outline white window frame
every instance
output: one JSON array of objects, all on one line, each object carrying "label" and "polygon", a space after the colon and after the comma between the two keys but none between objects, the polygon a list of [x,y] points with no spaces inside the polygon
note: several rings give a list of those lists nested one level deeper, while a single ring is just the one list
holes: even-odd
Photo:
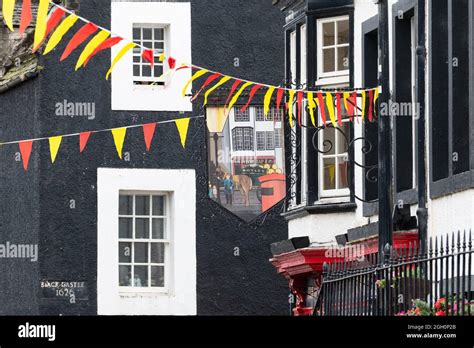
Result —
[{"label": "white window frame", "polygon": [[[317,22],[317,57],[318,65],[317,69],[318,73],[317,80],[318,85],[331,83],[348,83],[349,79],[350,69],[344,70],[338,70],[338,48],[348,47],[350,51],[350,42],[346,44],[338,44],[338,37],[337,26],[336,24],[335,40],[334,45],[328,46],[324,46],[324,38],[323,25],[331,22],[335,23],[341,21],[350,21],[349,15],[344,15],[340,16],[318,19]],[[335,48],[335,71],[331,72],[324,72],[323,49],[327,48]]]},{"label": "white window frame", "polygon": [[[195,170],[131,169],[98,168],[97,178],[97,306],[99,315],[197,315],[197,273],[196,250],[196,176]],[[130,291],[119,286],[119,236],[118,232],[119,226],[118,214],[119,210],[119,198],[120,192],[165,193],[169,195],[169,215],[171,222],[171,230],[177,232],[170,235],[170,278],[166,292],[159,288],[148,289],[144,288],[134,288]]]},{"label": "white window frame", "polygon": [[[165,74],[170,70],[166,61],[160,62],[159,57],[169,51],[170,42],[169,33],[169,25],[154,23],[133,23],[133,30],[140,29],[142,33],[141,41],[137,42],[133,37],[135,43],[143,44],[143,41],[163,41],[163,50],[154,50],[154,67],[152,70],[150,62],[149,62],[142,58],[142,50],[139,46],[133,49],[133,59],[138,58],[141,60],[140,67],[140,77],[133,76],[133,83],[137,86],[143,87],[155,85],[164,86],[169,82],[169,78],[167,79]],[[143,40],[143,29],[152,29],[152,40]],[[154,40],[154,29],[163,29],[163,40]],[[144,65],[150,66],[152,76],[148,77],[142,76],[142,70]],[[154,76],[154,69],[157,66],[163,66],[163,73],[159,76]],[[134,68],[137,63],[133,61],[132,63]],[[140,84],[142,82],[151,84]],[[133,74],[133,68],[131,73]]]},{"label": "white window frame", "polygon": [[[344,158],[349,167],[348,159],[349,153],[339,151],[340,142],[338,141],[340,137],[343,137],[339,130],[334,130],[335,134],[334,144],[331,144],[335,147],[335,151],[334,155],[323,154],[319,153],[318,158],[318,166],[319,200],[322,201],[335,198],[337,199],[350,198],[350,187],[344,188],[338,188],[339,174],[340,170],[338,164],[339,159]],[[329,158],[334,158],[336,163],[335,168],[335,181],[336,189],[328,190],[324,190],[324,160]],[[324,142],[324,130],[322,130],[318,138],[318,144],[320,149],[325,149]],[[320,114],[318,113],[318,125],[323,126]],[[346,117],[342,121],[350,125],[350,118]],[[326,124],[326,126],[333,127],[331,122],[328,117]],[[350,134],[347,135],[350,141]],[[349,187],[349,178],[347,178],[348,182]],[[333,101],[336,105],[336,100]],[[336,128],[339,128],[338,123]],[[347,175],[349,175],[348,171]]]},{"label": "white window frame", "polygon": [[[151,287],[150,282],[151,273],[148,269],[148,287],[124,286],[119,286],[121,292],[143,292],[158,293],[156,292],[168,293],[171,280],[171,256],[172,248],[171,243],[173,231],[172,230],[172,220],[170,217],[170,197],[169,193],[165,192],[139,191],[120,191],[119,196],[133,196],[133,201],[132,205],[133,209],[132,215],[122,215],[118,212],[118,219],[123,218],[132,218],[132,238],[118,238],[118,243],[145,243],[149,246],[151,244],[165,244],[165,251],[164,264],[156,264],[151,262],[151,256],[150,247],[148,250],[148,263],[136,263],[134,260],[134,252],[130,255],[131,260],[131,264],[119,262],[119,267],[122,265],[131,266],[132,270],[132,282],[134,279],[134,266],[158,266],[164,267],[164,287]],[[149,218],[149,229],[150,237],[152,234],[152,223],[153,219],[159,218],[164,220],[164,229],[165,239],[152,239],[151,237],[147,239],[139,239],[135,238],[136,225],[135,218]],[[160,196],[164,197],[164,216],[154,216],[152,212],[152,200],[150,200],[150,215],[146,216],[136,215],[135,211],[136,205],[136,196]],[[133,246],[131,251],[135,250]]]},{"label": "white window frame", "polygon": [[266,143],[266,151],[274,151],[275,149],[275,132],[273,131],[269,131],[265,133]]}]

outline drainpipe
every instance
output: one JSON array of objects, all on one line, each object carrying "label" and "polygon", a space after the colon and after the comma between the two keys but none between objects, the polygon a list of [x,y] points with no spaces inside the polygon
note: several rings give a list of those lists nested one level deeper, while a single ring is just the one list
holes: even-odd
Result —
[{"label": "drainpipe", "polygon": [[[390,111],[387,115],[380,115],[378,122],[378,137],[379,141],[378,158],[378,164],[379,168],[378,175],[379,209],[379,221],[378,225],[379,243],[379,261],[383,260],[382,255],[387,244],[392,245],[393,226],[392,219],[393,194],[392,165],[392,145],[391,122]],[[379,111],[382,105],[387,105],[390,98],[390,89],[389,40],[389,31],[388,0],[376,0],[379,8],[379,35],[378,39],[379,53],[379,85],[382,89],[379,100]]]},{"label": "drainpipe", "polygon": [[427,248],[427,226],[428,212],[426,204],[427,200],[426,173],[426,161],[425,110],[425,95],[426,49],[425,45],[426,37],[425,8],[426,4],[425,0],[418,0],[417,13],[417,25],[418,39],[416,51],[417,57],[417,89],[416,87],[417,102],[419,106],[418,125],[418,137],[417,146],[418,158],[417,162],[418,170],[418,201],[419,206],[417,211],[419,230],[420,249],[423,254]]}]

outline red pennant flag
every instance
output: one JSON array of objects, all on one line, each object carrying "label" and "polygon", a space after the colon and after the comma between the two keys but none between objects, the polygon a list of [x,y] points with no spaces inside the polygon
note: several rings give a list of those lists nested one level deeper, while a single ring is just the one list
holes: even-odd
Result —
[{"label": "red pennant flag", "polygon": [[[40,43],[38,45],[36,50],[40,48],[43,42],[48,36],[55,27],[60,23],[62,19],[65,14],[64,10],[60,8],[56,8],[52,15],[50,17],[47,23],[46,31],[44,36]],[[35,50],[33,47],[33,52],[34,54]]]},{"label": "red pennant flag", "polygon": [[302,109],[303,101],[303,93],[302,91],[298,91],[297,95],[298,109],[298,124],[301,128],[302,123],[301,122]]},{"label": "red pennant flag", "polygon": [[278,113],[280,108],[284,93],[285,92],[284,89],[279,88],[277,93],[276,104],[276,112]]},{"label": "red pennant flag", "polygon": [[169,57],[168,60],[168,64],[170,69],[175,69],[176,65],[176,59],[175,59],[171,57]]},{"label": "red pennant flag", "polygon": [[75,34],[68,44],[63,54],[62,55],[60,60],[63,61],[80,45],[85,41],[93,34],[98,30],[98,28],[95,24],[91,23],[87,23]]},{"label": "red pennant flag", "polygon": [[354,118],[354,116],[356,116],[357,105],[357,101],[358,97],[357,92],[354,91],[352,95],[351,106],[352,104],[352,111],[349,115],[352,122]]},{"label": "red pennant flag", "polygon": [[20,33],[24,33],[27,28],[31,23],[32,19],[31,6],[31,0],[23,0],[21,21],[19,31]]},{"label": "red pennant flag", "polygon": [[243,113],[249,106],[254,97],[258,90],[262,88],[264,86],[256,84],[251,90],[247,104],[243,107],[242,106],[241,112]]},{"label": "red pennant flag", "polygon": [[79,138],[80,140],[80,152],[81,154],[84,150],[86,146],[91,135],[91,132],[83,132],[85,133],[81,133]]},{"label": "red pennant flag", "polygon": [[343,127],[342,116],[342,108],[341,97],[340,93],[336,93],[336,104],[337,112],[338,122],[339,126]]},{"label": "red pennant flag", "polygon": [[96,48],[90,56],[86,59],[84,63],[84,67],[86,66],[93,57],[102,51],[110,48],[116,45],[123,40],[121,37],[114,37],[106,40]]},{"label": "red pennant flag", "polygon": [[143,125],[144,138],[145,140],[147,151],[149,152],[151,147],[151,143],[155,132],[156,127],[156,123],[151,123],[153,124],[149,124]]},{"label": "red pennant flag", "polygon": [[325,109],[325,103],[323,95],[320,91],[317,95],[318,99],[319,107],[321,115],[322,123],[323,121],[323,126],[326,126],[327,121]]},{"label": "red pennant flag", "polygon": [[222,75],[221,73],[216,73],[208,77],[208,78],[197,93],[196,94],[191,100],[192,101],[193,101],[201,94],[204,89]]},{"label": "red pennant flag", "polygon": [[234,84],[233,84],[229,95],[227,99],[225,104],[225,108],[227,108],[227,106],[231,99],[233,94],[237,88],[243,81],[239,80],[235,80]]},{"label": "red pennant flag", "polygon": [[19,146],[23,164],[24,170],[27,171],[30,157],[32,149],[33,141],[24,141],[19,143]]},{"label": "red pennant flag", "polygon": [[152,50],[148,49],[146,50],[144,50],[142,54],[142,58],[149,62],[150,63],[152,68],[154,67],[154,52]]},{"label": "red pennant flag", "polygon": [[374,94],[374,90],[370,90],[369,93],[369,112],[368,116],[369,122],[373,122],[373,104]]}]

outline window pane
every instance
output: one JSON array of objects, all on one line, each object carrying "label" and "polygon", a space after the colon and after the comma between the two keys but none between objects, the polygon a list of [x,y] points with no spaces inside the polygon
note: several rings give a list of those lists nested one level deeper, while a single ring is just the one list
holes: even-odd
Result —
[{"label": "window pane", "polygon": [[150,65],[147,64],[142,66],[142,76],[145,77],[151,77],[151,65]]},{"label": "window pane", "polygon": [[335,44],[335,23],[333,22],[329,23],[327,23],[323,24],[323,34],[324,38],[323,43],[324,41],[324,46],[330,46]]},{"label": "window pane", "polygon": [[133,76],[137,77],[141,76],[140,73],[140,65],[134,65],[133,68]]},{"label": "window pane", "polygon": [[[337,127],[343,132],[342,134],[339,130],[337,135],[338,137],[338,146],[337,150],[339,154],[348,152],[348,143],[346,139],[350,139],[350,125],[348,122],[344,122],[342,127]],[[346,137],[343,136],[345,135]]]},{"label": "window pane", "polygon": [[348,70],[349,68],[349,47],[342,47],[338,48],[338,69],[339,71],[344,70]]},{"label": "window pane", "polygon": [[143,39],[146,40],[151,40],[152,38],[152,29],[150,28],[144,28],[143,31]]},{"label": "window pane", "polygon": [[154,68],[154,77],[161,77],[163,74],[163,66],[161,65],[155,65]]},{"label": "window pane", "polygon": [[148,248],[149,244],[147,243],[134,243],[134,262],[137,263],[148,263]]},{"label": "window pane", "polygon": [[326,158],[323,160],[324,176],[323,190],[332,190],[336,189],[336,177],[335,179],[336,173],[336,166],[335,168],[336,163],[334,158]]},{"label": "window pane", "polygon": [[155,35],[154,39],[157,40],[163,40],[164,38],[164,30],[162,29],[154,29],[155,33]]},{"label": "window pane", "polygon": [[148,218],[137,218],[135,222],[135,238],[138,239],[150,239],[149,226],[150,219]]},{"label": "window pane", "polygon": [[119,262],[122,263],[131,263],[132,259],[131,255],[132,251],[132,244],[130,243],[119,243]]},{"label": "window pane", "polygon": [[326,72],[331,72],[335,71],[335,49],[331,48],[329,49],[323,49],[323,71]]},{"label": "window pane", "polygon": [[136,199],[136,209],[135,213],[136,215],[145,216],[149,216],[150,214],[150,197],[148,196],[136,196],[135,201]]},{"label": "window pane", "polygon": [[324,153],[324,155],[335,155],[336,153],[336,130],[331,126],[323,130],[323,140],[322,149],[321,149]]},{"label": "window pane", "polygon": [[338,179],[338,189],[343,189],[348,188],[347,171],[347,164],[346,159],[342,157],[338,159],[339,172]]},{"label": "window pane", "polygon": [[164,49],[164,42],[155,42],[154,47],[154,49],[160,51],[161,53]]},{"label": "window pane", "polygon": [[273,150],[274,150],[274,132],[267,132],[266,135],[267,136],[266,143],[266,149],[270,151]]},{"label": "window pane", "polygon": [[131,266],[119,266],[119,286],[131,286]]},{"label": "window pane", "polygon": [[140,40],[141,36],[141,29],[139,28],[133,28],[133,39],[134,41],[139,40]]},{"label": "window pane", "polygon": [[162,196],[153,196],[153,216],[164,216],[164,197]]},{"label": "window pane", "polygon": [[120,196],[119,201],[119,214],[122,215],[133,215],[133,208],[132,210],[133,204],[133,196]]},{"label": "window pane", "polygon": [[347,20],[343,20],[345,21],[341,21],[337,22],[338,30],[338,44],[348,44],[349,42],[349,21]]},{"label": "window pane", "polygon": [[162,243],[155,243],[151,244],[151,263],[155,263],[162,264],[165,262],[165,245]]},{"label": "window pane", "polygon": [[165,284],[164,279],[164,267],[162,266],[152,266],[151,269],[151,287],[164,287]]},{"label": "window pane", "polygon": [[120,218],[119,221],[119,238],[124,239],[129,239],[134,237],[132,237],[133,225],[133,219],[131,218]]},{"label": "window pane", "polygon": [[155,239],[163,239],[167,238],[165,236],[164,219],[153,219],[152,222],[152,238]]},{"label": "window pane", "polygon": [[148,266],[135,266],[134,269],[134,287],[148,287]]},{"label": "window pane", "polygon": [[134,56],[133,58],[133,62],[136,63],[140,63],[141,61],[141,57],[139,56]]},{"label": "window pane", "polygon": [[151,49],[153,49],[153,41],[144,41],[143,44],[146,48]]}]

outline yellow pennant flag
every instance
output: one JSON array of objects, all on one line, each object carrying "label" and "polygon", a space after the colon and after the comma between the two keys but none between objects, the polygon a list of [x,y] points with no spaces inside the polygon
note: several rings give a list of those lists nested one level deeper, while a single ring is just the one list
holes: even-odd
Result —
[{"label": "yellow pennant flag", "polygon": [[270,87],[267,92],[264,98],[264,113],[265,117],[268,115],[270,107],[271,100],[274,92],[276,88],[274,87]]},{"label": "yellow pennant flag", "polygon": [[308,101],[308,105],[311,121],[313,126],[316,127],[315,114],[316,104],[314,98],[313,92],[308,92],[307,95]]},{"label": "yellow pennant flag", "polygon": [[229,76],[224,76],[218,83],[211,88],[205,93],[204,102],[203,106],[206,106],[207,104],[209,95],[213,92],[218,88],[227,82],[231,79]]},{"label": "yellow pennant flag", "polygon": [[162,62],[164,62],[165,58],[166,58],[164,53],[162,53],[159,57],[159,61]]},{"label": "yellow pennant flag", "polygon": [[343,98],[346,111],[349,112],[349,107],[348,100],[350,97],[350,93],[348,92],[344,92],[343,94]]},{"label": "yellow pennant flag", "polygon": [[228,107],[228,110],[231,110],[234,105],[235,105],[238,100],[238,99],[242,93],[243,93],[246,88],[253,84],[252,82],[246,82],[233,97]]},{"label": "yellow pennant flag", "polygon": [[50,0],[40,0],[38,8],[34,38],[33,51],[37,50],[41,44],[44,38],[46,33],[47,23],[48,11],[50,3]]},{"label": "yellow pennant flag", "polygon": [[135,43],[130,43],[126,45],[125,45],[115,57],[111,66],[106,75],[106,80],[108,80],[110,75],[118,62],[120,61],[127,52],[137,46],[136,45]]},{"label": "yellow pennant flag", "polygon": [[363,122],[365,118],[366,104],[366,91],[363,91],[361,92],[362,96],[362,120]]},{"label": "yellow pennant flag", "polygon": [[56,163],[55,162],[62,140],[63,136],[56,136],[58,137],[53,137],[49,138],[50,151],[51,159],[52,163]]},{"label": "yellow pennant flag", "polygon": [[374,94],[374,104],[375,108],[377,107],[377,103],[379,96],[379,88],[376,88]]},{"label": "yellow pennant flag", "polygon": [[334,100],[332,94],[330,93],[326,93],[326,103],[331,121],[334,128],[338,127],[337,126],[335,112]]},{"label": "yellow pennant flag", "polygon": [[289,123],[291,128],[293,128],[293,107],[295,91],[294,90],[290,90],[289,95],[288,109],[289,119]]},{"label": "yellow pennant flag", "polygon": [[43,55],[45,55],[52,51],[59,43],[67,32],[71,29],[78,19],[79,18],[75,15],[70,15],[64,20],[54,32],[49,40],[43,53]]},{"label": "yellow pennant flag", "polygon": [[108,31],[103,30],[94,36],[94,37],[87,45],[84,49],[79,58],[75,68],[76,71],[80,68],[91,54],[94,53],[95,49],[111,35]]},{"label": "yellow pennant flag", "polygon": [[13,19],[15,4],[15,0],[3,0],[2,10],[3,16],[5,23],[10,30],[14,31],[13,23]]},{"label": "yellow pennant flag", "polygon": [[182,94],[183,98],[184,97],[186,96],[186,92],[191,83],[193,82],[200,77],[208,73],[208,70],[203,69],[196,72],[192,77],[186,84],[183,89]]},{"label": "yellow pennant flag", "polygon": [[183,148],[187,147],[186,146],[186,143],[189,126],[190,120],[190,118],[185,118],[181,119],[175,120],[175,124],[176,124],[180,137]]},{"label": "yellow pennant flag", "polygon": [[127,128],[118,128],[112,130],[112,133],[119,158],[122,159],[122,156],[123,146],[127,130]]}]

